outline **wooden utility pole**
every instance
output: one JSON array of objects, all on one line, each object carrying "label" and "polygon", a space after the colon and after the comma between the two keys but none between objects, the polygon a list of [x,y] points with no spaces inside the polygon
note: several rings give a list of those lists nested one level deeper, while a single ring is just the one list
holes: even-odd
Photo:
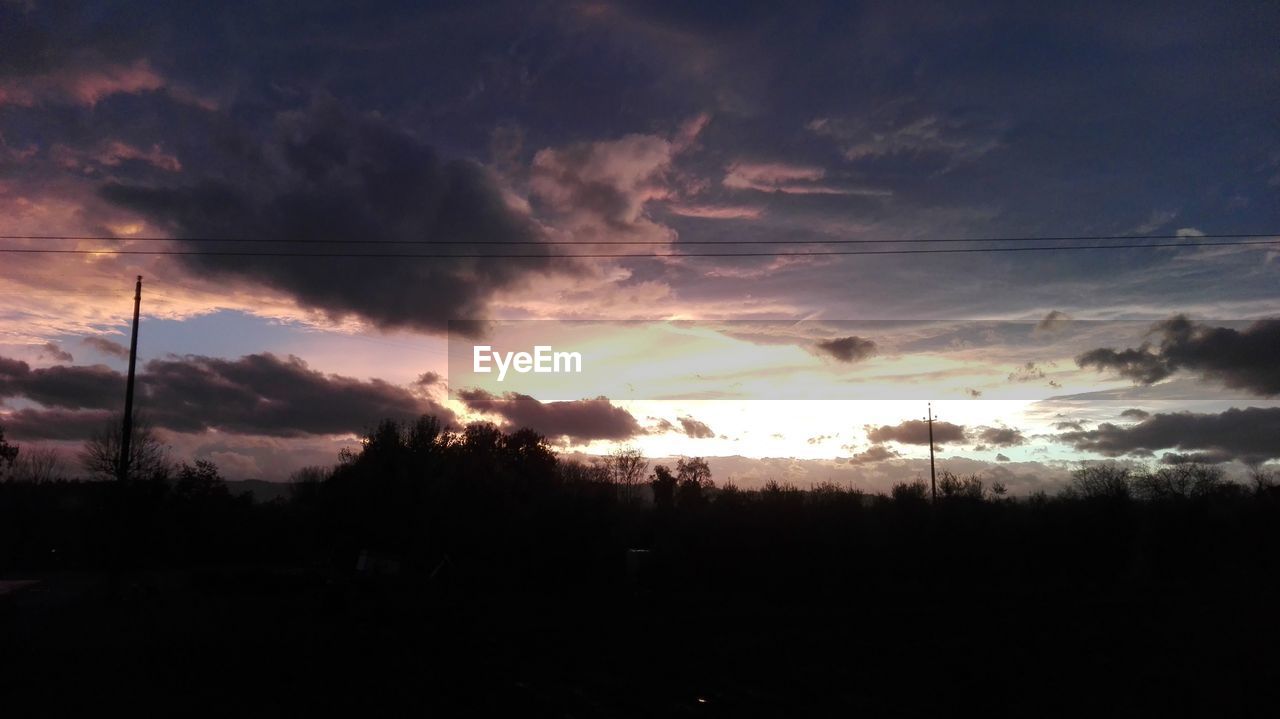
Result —
[{"label": "wooden utility pole", "polygon": [[118,468],[118,480],[123,481],[128,479],[132,432],[132,417],[139,322],[142,281],[142,276],[137,276],[135,292],[135,299],[125,402]]},{"label": "wooden utility pole", "polygon": [[934,419],[931,409],[931,403],[929,403],[927,416],[930,456],[931,484],[931,493],[932,501],[936,503],[937,496],[936,477],[934,457],[933,425]]}]

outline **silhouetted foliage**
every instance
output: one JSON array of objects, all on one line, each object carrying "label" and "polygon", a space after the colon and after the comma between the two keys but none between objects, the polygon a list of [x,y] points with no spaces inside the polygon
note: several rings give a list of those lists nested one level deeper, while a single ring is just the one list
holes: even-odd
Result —
[{"label": "silhouetted foliage", "polygon": [[703,458],[679,458],[677,462],[676,470],[677,490],[676,502],[678,506],[693,509],[703,505],[705,498],[705,491],[714,488],[709,466]]},{"label": "silhouetted foliage", "polygon": [[[129,478],[142,481],[167,479],[171,469],[167,449],[157,437],[144,417],[136,416],[131,426],[129,469]],[[121,417],[113,417],[84,444],[80,457],[82,466],[91,476],[103,479],[111,479],[119,476],[123,430]]]},{"label": "silhouetted foliage", "polygon": [[614,481],[618,486],[620,494],[625,501],[634,501],[637,497],[637,490],[643,480],[648,466],[648,462],[640,451],[632,447],[620,447],[609,454],[606,461]]},{"label": "silhouetted foliage", "polygon": [[12,463],[11,477],[14,481],[31,482],[36,483],[62,480],[67,478],[60,453],[52,447],[28,446],[23,448],[16,461]]},{"label": "silhouetted foliage", "polygon": [[655,465],[651,483],[655,506],[660,512],[669,513],[675,508],[675,499],[678,481],[666,465]]},{"label": "silhouetted foliage", "polygon": [[939,476],[937,482],[940,500],[953,501],[982,501],[986,496],[985,484],[977,474],[966,477],[961,477],[949,471],[943,471]]},{"label": "silhouetted foliage", "polygon": [[5,439],[3,426],[0,424],[0,480],[6,477],[19,453],[19,447],[8,443]]},{"label": "silhouetted foliage", "polygon": [[897,503],[905,505],[928,503],[930,493],[930,486],[921,480],[917,480],[909,483],[895,483],[891,489],[891,497]]},{"label": "silhouetted foliage", "polygon": [[1085,466],[1072,471],[1070,484],[1066,491],[1068,496],[1089,499],[1128,500],[1131,495],[1132,472],[1127,468],[1121,467],[1113,463],[1106,463]]}]

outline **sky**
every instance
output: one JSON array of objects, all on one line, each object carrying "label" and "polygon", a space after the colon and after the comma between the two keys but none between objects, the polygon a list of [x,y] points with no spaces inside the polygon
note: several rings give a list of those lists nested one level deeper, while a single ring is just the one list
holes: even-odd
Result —
[{"label": "sky", "polygon": [[[179,458],[213,460],[227,477],[283,480],[300,466],[330,463],[379,419],[433,414],[458,427],[472,420],[535,428],[569,457],[635,446],[651,457],[707,456],[719,482],[834,481],[875,491],[928,474],[928,444],[919,421],[933,401],[939,466],[1000,481],[1018,493],[1055,489],[1080,462],[1214,462],[1237,474],[1250,462],[1280,461],[1280,308],[1280,86],[1280,7],[1273,3],[926,3],[443,2],[439,3],[57,3],[0,1],[0,304],[0,424],[12,442],[60,449],[66,459],[122,405],[134,276],[144,276],[137,407]],[[555,343],[585,352],[586,374],[485,384],[454,360],[481,341],[521,348]]]}]

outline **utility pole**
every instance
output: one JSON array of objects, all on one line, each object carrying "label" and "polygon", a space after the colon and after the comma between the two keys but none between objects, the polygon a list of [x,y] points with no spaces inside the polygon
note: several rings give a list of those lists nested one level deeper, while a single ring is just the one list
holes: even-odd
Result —
[{"label": "utility pole", "polygon": [[932,414],[931,401],[928,405],[928,413],[927,418],[930,455],[931,485],[931,492],[932,502],[936,503],[937,495],[934,455],[933,426],[934,418]]},{"label": "utility pole", "polygon": [[135,299],[125,402],[118,468],[118,479],[123,482],[128,479],[131,445],[133,400],[134,392],[140,306],[142,283],[142,276],[137,276],[135,292]]}]

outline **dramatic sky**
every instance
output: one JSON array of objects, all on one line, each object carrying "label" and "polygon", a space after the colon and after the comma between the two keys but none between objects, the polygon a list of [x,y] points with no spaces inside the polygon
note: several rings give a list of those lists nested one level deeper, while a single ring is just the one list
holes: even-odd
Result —
[{"label": "dramatic sky", "polygon": [[[180,458],[212,458],[228,477],[283,479],[300,465],[328,463],[377,419],[432,413],[456,425],[479,419],[540,430],[567,453],[597,454],[631,443],[653,457],[708,455],[718,480],[842,481],[874,490],[927,472],[924,402],[933,400],[943,467],[1002,481],[1019,491],[1053,487],[1081,460],[1156,463],[1190,457],[1242,472],[1245,462],[1280,458],[1280,242],[1280,108],[1280,6],[1273,2],[1193,3],[844,3],[64,3],[0,0],[0,235],[0,423],[18,444],[73,449],[120,409],[134,275],[144,275],[138,407]],[[560,339],[608,356],[607,371],[551,393],[450,380],[450,350],[502,328],[533,344]],[[1164,239],[1041,241],[1062,236]]]}]

